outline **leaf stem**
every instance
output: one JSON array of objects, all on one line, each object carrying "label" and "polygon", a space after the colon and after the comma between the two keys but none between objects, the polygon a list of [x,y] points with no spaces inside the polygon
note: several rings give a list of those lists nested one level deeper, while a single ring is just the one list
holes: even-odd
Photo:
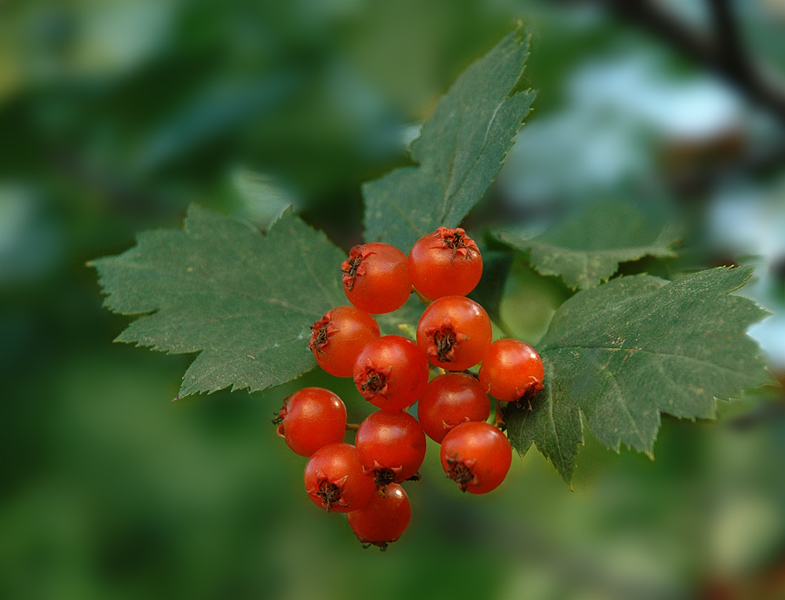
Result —
[{"label": "leaf stem", "polygon": [[430,305],[433,301],[427,298],[420,293],[416,288],[412,287],[412,290],[426,307]]},{"label": "leaf stem", "polygon": [[502,403],[499,399],[495,399],[495,426],[501,430],[503,429],[504,423],[502,416]]}]

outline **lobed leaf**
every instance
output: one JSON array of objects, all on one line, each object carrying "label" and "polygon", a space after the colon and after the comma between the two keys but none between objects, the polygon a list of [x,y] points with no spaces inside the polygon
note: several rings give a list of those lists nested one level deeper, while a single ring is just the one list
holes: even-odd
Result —
[{"label": "lobed leaf", "polygon": [[455,227],[477,203],[494,180],[532,104],[535,94],[530,91],[516,91],[528,54],[528,44],[517,30],[507,36],[487,54],[467,69],[442,98],[433,116],[423,127],[421,135],[412,145],[412,157],[418,165],[399,168],[380,179],[364,184],[366,241],[385,241],[407,252],[417,239],[441,225]]},{"label": "lobed leaf", "polygon": [[321,233],[314,231],[287,209],[264,236],[249,226],[193,205],[187,214],[184,230],[147,231],[139,236],[137,245],[121,255],[94,260],[106,298],[105,304],[112,312],[140,316],[116,339],[172,353],[199,353],[184,375],[180,395],[215,391],[223,388],[260,390],[289,381],[316,365],[308,348],[310,325],[332,307],[347,303],[340,284],[339,266],[345,255]]},{"label": "lobed leaf", "polygon": [[583,443],[580,414],[593,434],[605,445],[618,451],[622,443],[651,455],[660,423],[660,412],[683,418],[715,418],[716,398],[738,398],[743,390],[772,382],[756,343],[745,333],[748,327],[768,314],[750,300],[730,293],[742,286],[751,275],[751,268],[705,270],[672,282],[645,275],[619,278],[599,287],[579,292],[560,307],[538,348],[546,368],[546,389],[535,398],[531,406],[510,406],[504,415],[513,446],[523,455],[534,442],[567,482],[571,478],[579,445]]},{"label": "lobed leaf", "polygon": [[499,240],[520,251],[528,252],[530,264],[542,274],[562,277],[566,284],[573,289],[584,289],[596,286],[610,278],[618,269],[620,263],[637,260],[645,256],[664,257],[676,256],[671,248],[679,241],[678,229],[669,223],[656,225],[649,220],[647,215],[628,202],[613,200],[592,204],[588,209],[563,223],[535,237],[529,238],[525,232],[508,228],[499,229],[494,233]]}]

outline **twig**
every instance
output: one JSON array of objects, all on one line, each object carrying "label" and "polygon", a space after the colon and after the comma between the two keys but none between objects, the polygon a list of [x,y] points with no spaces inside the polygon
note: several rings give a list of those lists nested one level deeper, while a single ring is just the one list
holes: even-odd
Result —
[{"label": "twig", "polygon": [[659,37],[691,60],[719,74],[732,84],[749,99],[772,112],[779,120],[785,123],[785,85],[780,81],[774,81],[765,75],[759,65],[747,57],[743,47],[728,0],[709,0],[714,30],[713,34],[706,34],[684,23],[654,0],[597,0],[617,16]]},{"label": "twig", "polygon": [[718,67],[733,73],[739,81],[745,81],[749,85],[748,79],[755,69],[749,62],[748,57],[744,49],[736,22],[732,12],[729,0],[707,0],[708,5],[712,20],[714,35],[714,43],[719,61]]}]

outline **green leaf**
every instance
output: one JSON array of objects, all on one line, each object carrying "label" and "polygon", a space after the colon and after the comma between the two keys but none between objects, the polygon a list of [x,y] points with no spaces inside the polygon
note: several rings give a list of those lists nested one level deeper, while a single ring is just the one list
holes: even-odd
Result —
[{"label": "green leaf", "polygon": [[677,228],[670,224],[654,224],[650,216],[629,202],[612,200],[590,204],[587,210],[538,236],[529,239],[525,231],[506,228],[495,232],[496,238],[521,251],[529,252],[529,261],[541,274],[561,276],[567,285],[574,289],[583,289],[596,286],[610,278],[619,269],[619,263],[637,260],[645,256],[666,257],[675,257],[672,247],[679,239]]},{"label": "green leaf", "polygon": [[504,418],[510,442],[522,457],[535,442],[541,454],[549,458],[563,478],[569,483],[575,464],[579,445],[583,444],[583,431],[580,410],[577,404],[571,401],[569,388],[564,386],[565,380],[555,375],[553,364],[544,357],[546,387],[537,396],[531,408],[527,405],[519,404],[511,404],[505,407]]},{"label": "green leaf", "polygon": [[532,402],[532,406],[510,406],[505,414],[510,440],[522,455],[534,442],[567,482],[571,478],[579,445],[583,443],[580,414],[599,441],[618,452],[621,443],[651,455],[660,423],[660,412],[683,418],[715,418],[716,398],[738,398],[743,390],[772,382],[756,343],[745,333],[748,327],[768,314],[751,300],[729,293],[741,287],[751,275],[751,268],[719,269],[703,271],[672,282],[649,276],[622,277],[596,288],[579,292],[560,307],[538,348],[546,368],[546,388]]},{"label": "green leaf", "polygon": [[517,90],[528,53],[528,45],[517,29],[507,36],[491,51],[465,71],[441,100],[433,116],[423,127],[421,135],[412,145],[412,157],[418,165],[400,168],[377,180],[367,183],[363,188],[366,203],[365,222],[367,241],[382,241],[407,251],[417,239],[440,226],[456,227],[482,197],[495,178],[536,95],[530,91],[521,92]]},{"label": "green leaf", "polygon": [[422,301],[414,293],[403,306],[393,312],[379,315],[374,315],[380,327],[382,335],[398,335],[407,336],[416,342],[416,327],[425,307]]},{"label": "green leaf", "polygon": [[289,381],[316,365],[308,348],[310,325],[331,308],[346,302],[340,283],[340,263],[345,257],[340,249],[286,210],[265,236],[249,226],[192,205],[183,230],[148,231],[140,235],[137,246],[120,255],[94,260],[110,311],[130,315],[141,315],[117,339],[172,353],[199,353],[184,375],[180,396],[225,388],[260,390]]}]

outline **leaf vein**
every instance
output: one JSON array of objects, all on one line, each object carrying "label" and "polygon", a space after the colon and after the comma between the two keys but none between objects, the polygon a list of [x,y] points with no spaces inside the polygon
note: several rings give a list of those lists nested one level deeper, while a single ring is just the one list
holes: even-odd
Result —
[{"label": "leaf vein", "polygon": [[625,351],[628,352],[641,352],[658,356],[664,356],[692,361],[696,362],[705,366],[712,367],[738,375],[748,375],[747,371],[738,371],[726,366],[717,364],[710,361],[691,356],[673,353],[658,352],[641,348],[618,348],[602,346],[572,345],[550,347],[542,353],[564,350],[595,350],[613,352]]}]

